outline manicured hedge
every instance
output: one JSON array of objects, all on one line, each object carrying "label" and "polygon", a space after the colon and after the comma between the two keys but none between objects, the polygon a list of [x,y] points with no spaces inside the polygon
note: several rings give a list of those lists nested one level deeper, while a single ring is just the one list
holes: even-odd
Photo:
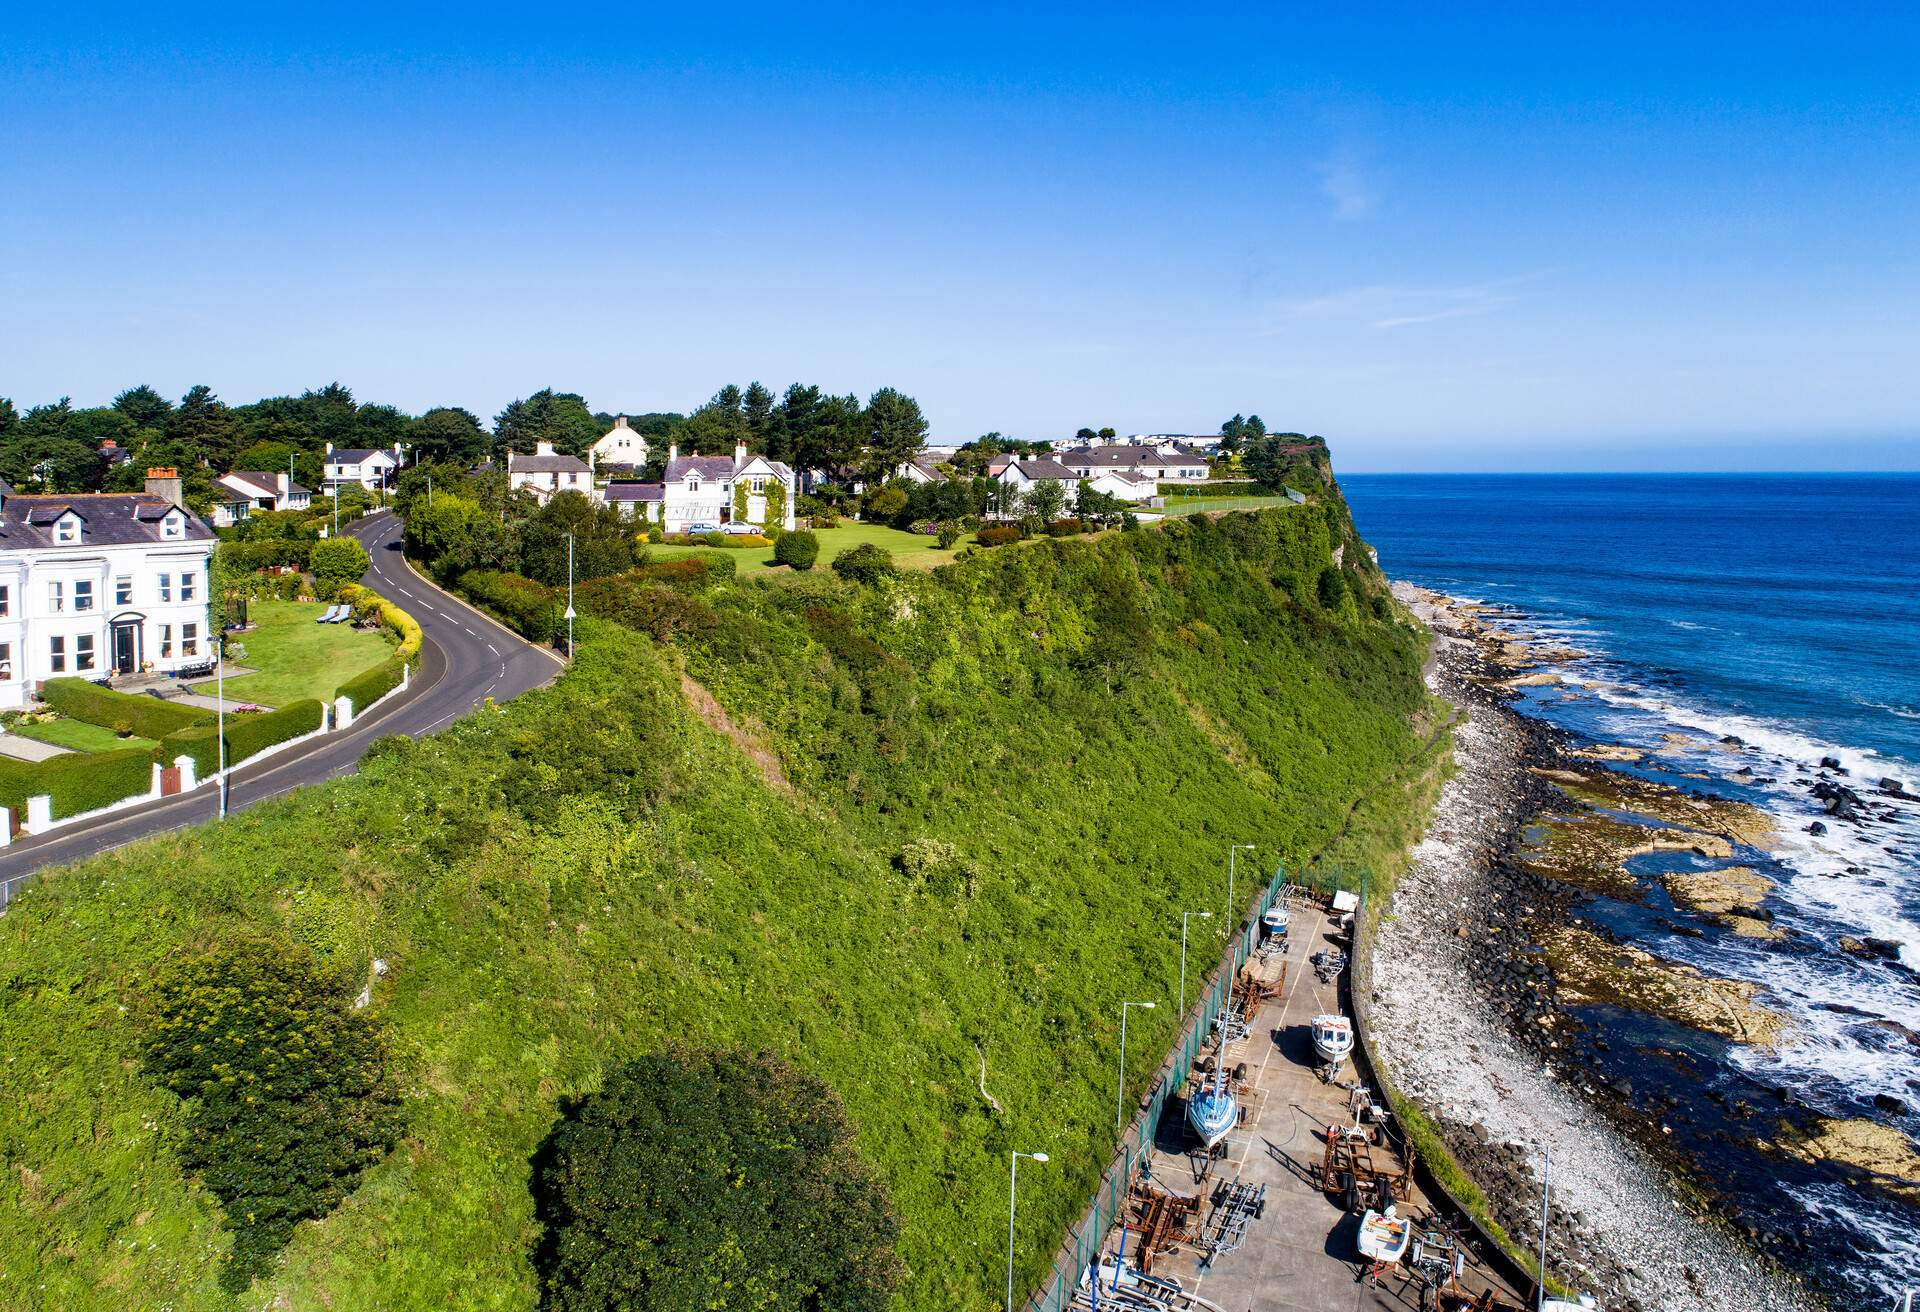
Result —
[{"label": "manicured hedge", "polygon": [[243,541],[222,541],[217,550],[217,558],[221,564],[236,573],[245,573],[275,566],[294,566],[303,570],[307,567],[314,542],[311,538]]},{"label": "manicured hedge", "polygon": [[493,571],[475,570],[461,575],[456,583],[456,589],[473,602],[489,611],[530,642],[549,644],[562,621],[564,604],[553,589],[517,574]]},{"label": "manicured hedge", "polygon": [[1023,539],[1026,533],[1016,525],[986,526],[976,532],[976,540],[979,545],[985,547],[994,547],[1009,544]]},{"label": "manicured hedge", "polygon": [[66,753],[34,764],[0,757],[0,804],[9,807],[24,821],[28,798],[43,794],[51,796],[51,818],[60,819],[92,811],[150,791],[152,755],[148,749],[128,749],[98,753]]},{"label": "manicured hedge", "polygon": [[696,536],[688,534],[671,534],[664,537],[665,544],[703,546],[720,549],[763,548],[773,546],[773,538],[760,534],[741,534],[707,533]]},{"label": "manicured hedge", "polygon": [[228,716],[226,720],[227,755],[229,767],[269,747],[320,728],[324,722],[325,708],[318,699],[303,699],[273,712]]},{"label": "manicured hedge", "polygon": [[397,656],[373,667],[339,686],[335,695],[348,697],[356,716],[400,684],[405,662]]},{"label": "manicured hedge", "polygon": [[160,739],[153,751],[153,758],[164,767],[172,768],[178,756],[187,755],[194,761],[196,782],[212,777],[219,767],[216,723],[206,723],[179,730]]},{"label": "manicured hedge", "polygon": [[142,695],[124,694],[80,678],[60,677],[46,680],[39,695],[53,709],[73,719],[109,729],[124,721],[141,737],[159,739],[175,731],[212,720],[215,713],[202,708],[185,706]]},{"label": "manicured hedge", "polygon": [[357,584],[351,584],[339,589],[340,600],[352,605],[357,615],[365,608],[376,608],[384,626],[398,639],[397,658],[409,663],[418,655],[423,639],[421,627],[411,615],[386,598]]}]

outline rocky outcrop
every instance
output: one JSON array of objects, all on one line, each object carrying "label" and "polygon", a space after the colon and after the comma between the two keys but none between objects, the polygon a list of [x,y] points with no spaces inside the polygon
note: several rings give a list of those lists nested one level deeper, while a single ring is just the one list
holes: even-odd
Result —
[{"label": "rocky outcrop", "polygon": [[1745,1044],[1768,1048],[1776,1046],[1790,1024],[1784,1015],[1754,1001],[1760,989],[1751,983],[1708,976],[1688,966],[1666,962],[1637,947],[1618,945],[1579,927],[1563,926],[1545,932],[1543,942],[1562,1001],[1573,1004],[1599,1003],[1636,1009]]}]

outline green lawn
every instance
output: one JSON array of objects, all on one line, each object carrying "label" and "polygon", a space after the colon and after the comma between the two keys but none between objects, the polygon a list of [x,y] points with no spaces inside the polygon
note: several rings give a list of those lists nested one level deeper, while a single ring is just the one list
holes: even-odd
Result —
[{"label": "green lawn", "polygon": [[120,738],[110,729],[67,718],[63,718],[41,723],[18,723],[11,730],[19,736],[80,752],[98,752],[137,748],[151,749],[156,745],[154,740],[138,737]]},{"label": "green lawn", "polygon": [[1244,495],[1219,497],[1166,497],[1164,509],[1159,512],[1172,516],[1187,515],[1206,512],[1245,511],[1287,506],[1294,503],[1284,496],[1255,496]]},{"label": "green lawn", "polygon": [[[362,631],[349,624],[320,625],[314,621],[328,609],[325,604],[264,600],[251,603],[248,616],[257,627],[233,638],[246,649],[244,658],[229,651],[229,658],[258,672],[225,681],[226,696],[275,708],[310,697],[329,702],[341,683],[389,657],[393,646],[382,631]],[[194,685],[196,692],[214,693],[213,680]]]},{"label": "green lawn", "polygon": [[[825,568],[840,553],[855,546],[870,543],[881,546],[894,553],[896,563],[903,568],[930,569],[953,560],[959,547],[974,541],[971,534],[963,536],[953,549],[940,550],[933,536],[902,531],[887,526],[843,520],[837,528],[814,530],[820,542],[820,554],[815,568]],[[734,549],[737,572],[743,576],[775,567],[772,548]],[[661,544],[646,547],[655,559],[668,559],[707,552],[715,548]]]}]

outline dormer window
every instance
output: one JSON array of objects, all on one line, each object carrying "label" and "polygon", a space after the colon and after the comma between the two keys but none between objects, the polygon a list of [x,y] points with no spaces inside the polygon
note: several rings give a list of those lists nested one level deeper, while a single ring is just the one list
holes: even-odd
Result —
[{"label": "dormer window", "polygon": [[184,535],[184,517],[176,512],[167,515],[162,522],[162,536],[166,538],[178,538]]},{"label": "dormer window", "polygon": [[686,480],[686,487],[689,492],[699,492],[699,478],[697,474],[689,474]]},{"label": "dormer window", "polygon": [[71,544],[79,542],[81,538],[81,523],[77,516],[68,515],[57,522],[54,527],[54,541],[59,544]]}]

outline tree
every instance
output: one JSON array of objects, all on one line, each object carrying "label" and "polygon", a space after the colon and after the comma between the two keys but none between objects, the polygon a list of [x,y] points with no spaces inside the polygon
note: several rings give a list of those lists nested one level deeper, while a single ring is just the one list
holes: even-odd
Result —
[{"label": "tree", "polygon": [[742,397],[741,410],[750,449],[757,451],[766,451],[773,425],[774,395],[757,380],[748,386]]},{"label": "tree", "polygon": [[113,399],[112,408],[125,415],[136,428],[164,432],[173,411],[173,405],[152,387],[142,384],[123,391]]},{"label": "tree", "polygon": [[310,450],[298,449],[282,441],[253,442],[235,456],[234,469],[274,473],[289,473],[293,481],[312,490],[317,489],[323,480],[323,463],[319,454]]},{"label": "tree", "polygon": [[812,568],[818,557],[819,545],[817,536],[811,530],[797,530],[780,535],[774,546],[774,558],[776,563],[785,565],[797,571],[806,571]]},{"label": "tree", "polygon": [[1220,426],[1220,449],[1224,454],[1232,455],[1242,449],[1246,441],[1246,420],[1241,414],[1237,413]]},{"label": "tree", "polygon": [[851,582],[873,584],[896,572],[890,551],[871,543],[864,543],[842,552],[834,560],[831,567],[837,574]]},{"label": "tree", "polygon": [[187,392],[168,420],[165,432],[166,442],[191,454],[193,462],[204,462],[223,469],[230,467],[231,458],[235,452],[238,426],[230,409],[206,385],[196,385]]},{"label": "tree", "polygon": [[418,499],[404,515],[408,553],[427,561],[438,577],[449,581],[471,570],[517,571],[521,554],[515,530],[477,501],[463,494],[442,490],[437,487],[430,506]]},{"label": "tree", "polygon": [[597,505],[580,492],[571,489],[557,492],[520,527],[521,572],[527,576],[548,585],[563,586],[568,580],[567,533],[573,534],[572,575],[576,581],[619,574],[633,567],[631,532],[614,507]]},{"label": "tree", "polygon": [[552,442],[557,452],[581,457],[603,431],[580,394],[556,393],[547,388],[509,404],[495,419],[495,452],[516,451],[525,454],[534,452],[539,441]]},{"label": "tree", "polygon": [[4,442],[10,434],[16,430],[20,421],[19,413],[10,398],[0,396],[0,442]]},{"label": "tree", "polygon": [[1267,435],[1266,425],[1256,413],[1248,417],[1245,424],[1245,438],[1250,442],[1259,440]]},{"label": "tree", "polygon": [[1035,483],[1024,492],[1022,509],[1028,514],[1049,522],[1059,518],[1066,501],[1066,491],[1059,481],[1045,480]]},{"label": "tree", "polygon": [[877,390],[868,401],[863,417],[866,452],[865,470],[870,482],[884,482],[922,448],[929,431],[929,424],[916,400],[890,387]]},{"label": "tree", "polygon": [[683,433],[686,443],[693,451],[713,455],[731,455],[736,445],[748,438],[748,423],[743,408],[743,394],[737,386],[729,384],[720,389],[711,399],[688,416]]},{"label": "tree", "polygon": [[900,1228],[880,1178],[858,1153],[852,1126],[830,1086],[772,1054],[677,1046],[618,1067],[599,1090],[570,1109],[535,1157],[535,1208],[546,1234],[535,1255],[542,1312],[679,1312],[695,1306],[715,1312],[803,1308],[818,1312],[882,1312],[905,1271],[893,1249]]},{"label": "tree", "polygon": [[75,414],[67,397],[56,402],[31,408],[24,417],[11,425],[0,443],[0,475],[21,492],[84,492],[98,487],[102,466],[95,448],[75,435]]},{"label": "tree", "polygon": [[461,407],[437,407],[429,410],[409,424],[405,440],[412,445],[415,463],[447,463],[465,465],[476,463],[487,456],[490,444],[477,416]]},{"label": "tree", "polygon": [[1247,446],[1243,459],[1243,465],[1249,477],[1262,487],[1276,491],[1283,486],[1289,462],[1280,438],[1273,435],[1262,435]]},{"label": "tree", "polygon": [[1093,488],[1088,481],[1082,480],[1078,487],[1075,502],[1076,513],[1080,518],[1101,523],[1112,523],[1129,510],[1132,504]]},{"label": "tree", "polygon": [[357,581],[366,573],[370,566],[370,558],[366,549],[357,539],[347,536],[323,539],[313,545],[308,563],[317,585],[336,592],[340,585]]},{"label": "tree", "polygon": [[867,518],[880,521],[890,520],[898,516],[908,508],[909,499],[906,491],[897,484],[889,483],[870,494],[867,499]]}]

